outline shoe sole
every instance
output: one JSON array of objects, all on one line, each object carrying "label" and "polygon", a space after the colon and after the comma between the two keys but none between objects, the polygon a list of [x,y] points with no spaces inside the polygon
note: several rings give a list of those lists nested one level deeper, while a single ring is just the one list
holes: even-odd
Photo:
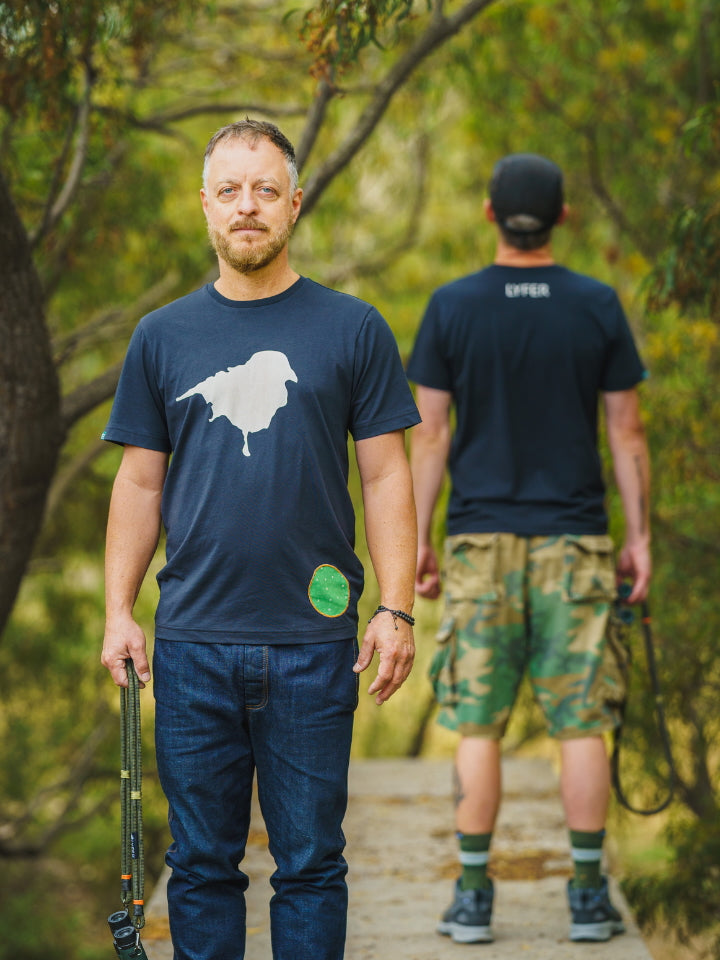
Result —
[{"label": "shoe sole", "polygon": [[569,940],[577,942],[579,941],[594,942],[604,942],[610,940],[613,936],[621,934],[625,932],[625,928],[623,923],[619,921],[605,921],[603,922],[584,924],[571,924]]},{"label": "shoe sole", "polygon": [[471,926],[463,924],[442,922],[437,926],[437,932],[442,935],[450,936],[454,942],[461,943],[492,942],[493,937],[489,926]]}]

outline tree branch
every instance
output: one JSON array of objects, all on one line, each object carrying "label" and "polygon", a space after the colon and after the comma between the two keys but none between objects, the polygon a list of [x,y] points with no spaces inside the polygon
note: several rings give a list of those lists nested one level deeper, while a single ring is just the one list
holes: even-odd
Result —
[{"label": "tree branch", "polygon": [[652,245],[647,242],[644,233],[635,229],[626,218],[623,212],[610,193],[603,178],[599,147],[595,130],[589,128],[585,133],[590,183],[593,191],[608,215],[622,233],[626,234],[647,261],[652,262],[655,255],[655,251]]},{"label": "tree branch", "polygon": [[96,197],[94,192],[106,186],[112,179],[115,172],[120,165],[128,148],[128,141],[120,141],[105,155],[103,168],[85,181],[82,192],[75,200],[75,214],[70,224],[70,229],[54,236],[51,250],[46,250],[44,268],[41,276],[43,298],[45,302],[49,302],[63,278],[68,267],[68,260],[76,245],[78,237],[86,228],[83,218],[88,211],[91,215],[95,212]]},{"label": "tree branch", "polygon": [[[116,327],[125,327],[133,320],[137,320],[155,306],[158,302],[166,300],[169,292],[178,282],[178,276],[174,271],[170,271],[145,294],[128,307],[116,312],[112,311],[101,315],[77,333],[77,340],[72,334],[67,339],[62,360],[66,359],[78,344],[85,342],[102,330],[107,337],[107,326],[111,323]],[[61,409],[61,420],[65,431],[69,430],[75,423],[102,403],[112,397],[116,388],[123,362],[122,359],[93,380],[78,387],[63,397]]]},{"label": "tree branch", "polygon": [[31,249],[35,249],[40,242],[55,226],[66,212],[73,200],[80,185],[87,157],[89,141],[89,122],[93,84],[93,77],[90,65],[85,63],[85,88],[84,95],[78,107],[77,118],[77,134],[75,150],[68,174],[58,197],[54,202],[50,198],[40,225],[30,238]]},{"label": "tree branch", "polygon": [[104,309],[94,316],[83,327],[71,331],[64,336],[53,340],[53,351],[56,365],[60,366],[65,363],[80,349],[84,349],[99,342],[106,341],[114,334],[127,328],[131,322],[136,321],[160,302],[165,301],[181,279],[178,271],[172,269],[132,304],[128,306],[116,306]]},{"label": "tree branch", "polygon": [[[244,12],[253,14],[256,13],[264,13],[277,7],[277,0],[255,0],[255,2],[250,2],[250,0],[245,0],[243,7]],[[223,15],[233,17],[237,17],[237,8],[232,6],[222,6],[217,9],[218,15]]]},{"label": "tree branch", "polygon": [[296,152],[296,159],[298,171],[302,171],[315,143],[325,118],[328,105],[337,92],[336,88],[326,80],[322,80],[319,84],[316,95],[308,112],[306,122]]},{"label": "tree branch", "polygon": [[104,106],[95,108],[98,113],[126,124],[136,129],[149,130],[168,137],[180,137],[180,133],[172,128],[171,124],[201,116],[209,116],[218,114],[239,113],[259,114],[272,117],[290,117],[303,116],[306,112],[306,108],[300,105],[280,106],[269,106],[263,104],[236,102],[227,103],[207,103],[186,107],[155,116],[142,118],[130,111],[123,111],[116,108]]},{"label": "tree branch", "polygon": [[394,64],[375,88],[374,96],[343,143],[324,162],[306,182],[301,216],[308,215],[331,182],[350,162],[373,132],[387,109],[394,95],[419,65],[449,38],[461,30],[463,26],[497,0],[470,0],[451,17],[443,17],[440,4],[435,4],[435,15],[425,31]]},{"label": "tree branch", "polygon": [[[192,56],[199,53],[204,54],[209,50],[215,63],[221,63],[224,67],[228,67],[243,57],[267,63],[298,64],[307,61],[307,57],[301,57],[294,46],[279,50],[261,49],[256,46],[237,44],[229,44],[225,46],[218,46],[214,39],[209,39],[198,36],[181,38],[184,49]],[[177,77],[178,72],[184,73],[183,63],[187,58],[172,60],[163,64],[162,68],[154,72],[154,77]]]},{"label": "tree branch", "polygon": [[63,502],[68,490],[85,471],[102,455],[107,452],[111,445],[99,438],[96,442],[86,448],[67,465],[57,473],[50,488],[46,503],[44,524],[51,523],[60,506]]},{"label": "tree branch", "polygon": [[[102,810],[107,808],[112,799],[112,794],[108,793],[78,816],[74,816],[85,795],[85,788],[92,771],[98,748],[110,729],[111,717],[107,713],[98,717],[97,724],[83,746],[68,775],[61,781],[36,793],[19,816],[2,824],[3,837],[0,841],[0,858],[31,858],[46,854],[49,846],[60,835],[79,828],[91,820]],[[24,842],[17,841],[42,808],[51,808],[54,813],[51,821],[35,840]],[[59,811],[55,812],[62,793],[67,793]]]},{"label": "tree branch", "polygon": [[114,395],[122,368],[123,361],[119,361],[93,380],[75,389],[63,398],[61,410],[61,417],[64,431],[67,432],[77,421]]}]

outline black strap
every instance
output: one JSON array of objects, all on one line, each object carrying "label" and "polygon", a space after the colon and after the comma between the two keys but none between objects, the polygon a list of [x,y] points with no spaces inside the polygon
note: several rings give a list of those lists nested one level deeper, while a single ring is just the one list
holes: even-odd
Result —
[{"label": "black strap", "polygon": [[611,771],[612,781],[618,801],[631,812],[644,816],[654,815],[666,809],[674,798],[677,777],[659,682],[651,629],[651,619],[647,602],[641,604],[641,623],[651,688],[653,696],[658,729],[662,745],[663,753],[669,767],[668,782],[668,792],[664,800],[656,806],[649,809],[641,809],[633,806],[628,800],[621,786],[620,773],[620,750],[625,718],[625,702],[621,708],[621,722],[616,728],[614,734],[613,750],[611,758]]}]

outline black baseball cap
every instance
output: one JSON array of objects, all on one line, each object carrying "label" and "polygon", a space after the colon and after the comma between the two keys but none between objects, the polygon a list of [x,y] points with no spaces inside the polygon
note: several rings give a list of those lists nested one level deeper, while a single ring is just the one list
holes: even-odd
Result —
[{"label": "black baseball cap", "polygon": [[563,209],[563,173],[555,163],[540,155],[527,153],[509,154],[495,164],[490,184],[490,199],[497,223],[511,232],[527,234],[538,233],[551,228],[557,221]]}]

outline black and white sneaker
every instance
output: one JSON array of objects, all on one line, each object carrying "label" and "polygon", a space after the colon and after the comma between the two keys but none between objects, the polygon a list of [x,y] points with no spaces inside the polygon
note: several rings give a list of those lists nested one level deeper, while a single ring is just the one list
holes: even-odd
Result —
[{"label": "black and white sneaker", "polygon": [[603,877],[601,888],[585,888],[573,887],[571,880],[568,884],[568,896],[572,919],[570,929],[570,941],[608,941],[613,936],[625,932],[625,927],[620,914],[610,901],[607,878]]},{"label": "black and white sneaker", "polygon": [[460,881],[456,882],[454,901],[446,911],[437,927],[437,932],[451,937],[453,941],[460,943],[492,942],[493,938],[490,927],[494,894],[491,880],[489,888],[465,890],[460,890]]}]

